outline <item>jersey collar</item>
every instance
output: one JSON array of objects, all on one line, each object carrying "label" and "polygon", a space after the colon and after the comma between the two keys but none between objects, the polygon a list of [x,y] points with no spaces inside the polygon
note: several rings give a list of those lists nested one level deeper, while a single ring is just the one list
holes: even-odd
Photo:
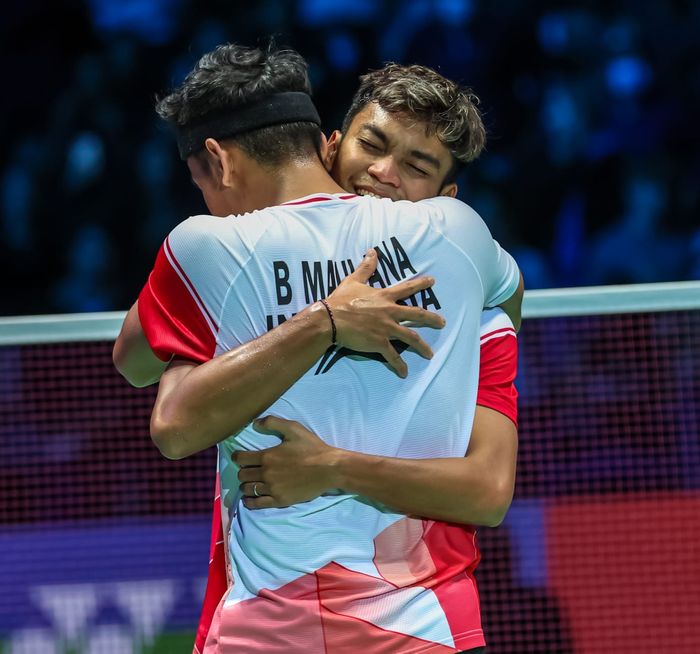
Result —
[{"label": "jersey collar", "polygon": [[337,200],[349,200],[358,197],[357,195],[349,193],[327,194],[320,193],[306,196],[283,203],[280,206],[300,205],[321,202]]}]

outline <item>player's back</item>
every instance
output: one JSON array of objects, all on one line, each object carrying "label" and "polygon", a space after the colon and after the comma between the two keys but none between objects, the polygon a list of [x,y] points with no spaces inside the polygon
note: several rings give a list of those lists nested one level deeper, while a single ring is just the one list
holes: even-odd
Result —
[{"label": "player's back", "polygon": [[[321,360],[269,410],[299,421],[340,447],[377,454],[410,456],[448,456],[454,451],[464,451],[471,423],[477,379],[479,318],[485,301],[496,299],[492,288],[484,288],[482,254],[493,242],[479,217],[461,202],[447,198],[414,203],[355,197],[314,196],[295,203],[225,219],[202,216],[193,219],[212,253],[211,240],[216,240],[212,256],[201,266],[201,247],[186,228],[182,244],[177,230],[170,236],[170,246],[196,288],[216,330],[216,354],[256,338],[316,300],[330,295],[344,277],[353,271],[368,248],[374,246],[378,255],[377,271],[369,283],[374,286],[388,286],[415,275],[430,274],[436,278],[436,284],[406,301],[442,314],[447,321],[444,330],[421,330],[421,335],[433,349],[435,356],[430,362],[409,351],[403,354],[410,371],[408,380],[399,379],[384,362],[340,348],[330,348]],[[248,429],[236,441],[252,448],[269,444],[270,440]],[[437,426],[442,436],[438,443],[426,437],[427,432]]]},{"label": "player's back", "polygon": [[[474,412],[478,374],[480,315],[483,306],[505,301],[517,284],[517,269],[492,240],[481,219],[464,204],[446,197],[414,204],[355,197],[313,196],[294,203],[226,219],[195,216],[171,234],[167,246],[195,291],[215,335],[215,354],[227,351],[264,333],[316,300],[326,296],[355,268],[369,246],[378,250],[378,268],[370,284],[383,287],[422,273],[436,277],[435,286],[407,301],[444,315],[445,329],[420,331],[435,353],[430,362],[409,351],[402,353],[409,366],[409,378],[400,379],[379,359],[334,347],[265,413],[299,421],[334,446],[374,454],[412,458],[464,456]],[[230,524],[229,543],[234,584],[226,602],[233,617],[235,604],[255,602],[263,625],[268,608],[280,605],[293,624],[313,617],[321,601],[318,580],[323,576],[340,594],[336,614],[351,612],[349,598],[370,602],[356,616],[366,620],[365,609],[375,616],[374,622],[388,628],[397,608],[411,626],[400,629],[439,643],[451,634],[438,595],[422,586],[448,583],[441,576],[462,574],[476,559],[472,532],[447,532],[407,518],[369,500],[337,491],[291,508],[250,511],[242,505],[232,453],[236,449],[260,449],[278,444],[278,439],[255,432],[249,427],[218,445],[225,522]],[[441,543],[438,569],[423,564],[436,559],[426,529]],[[375,604],[375,600],[391,591],[398,604],[393,610]],[[413,571],[398,586],[397,569]],[[275,650],[268,641],[261,651]],[[475,592],[470,581],[463,592]]]}]

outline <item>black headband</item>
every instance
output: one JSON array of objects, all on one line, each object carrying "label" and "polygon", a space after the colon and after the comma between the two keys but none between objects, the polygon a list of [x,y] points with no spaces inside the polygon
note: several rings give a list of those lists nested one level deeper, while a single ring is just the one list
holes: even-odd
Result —
[{"label": "black headband", "polygon": [[302,92],[284,92],[266,96],[256,101],[213,115],[208,116],[191,124],[177,127],[177,143],[181,159],[185,160],[204,146],[206,138],[222,139],[265,127],[294,122],[310,122],[320,126],[321,122],[319,115],[309,95]]}]

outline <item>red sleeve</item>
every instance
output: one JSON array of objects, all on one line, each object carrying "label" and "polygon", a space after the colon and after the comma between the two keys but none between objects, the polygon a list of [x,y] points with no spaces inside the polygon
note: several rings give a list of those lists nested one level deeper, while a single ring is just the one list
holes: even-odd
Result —
[{"label": "red sleeve", "polygon": [[510,330],[504,335],[487,335],[482,338],[479,380],[477,396],[477,405],[484,406],[500,412],[513,421],[517,425],[517,399],[518,395],[514,382],[517,372],[517,360],[518,356],[517,339]]},{"label": "red sleeve", "polygon": [[141,325],[151,348],[158,358],[166,362],[174,355],[201,363],[213,357],[216,344],[216,328],[194,287],[172,253],[167,239],[159,252],[153,269],[138,299],[138,312]]}]

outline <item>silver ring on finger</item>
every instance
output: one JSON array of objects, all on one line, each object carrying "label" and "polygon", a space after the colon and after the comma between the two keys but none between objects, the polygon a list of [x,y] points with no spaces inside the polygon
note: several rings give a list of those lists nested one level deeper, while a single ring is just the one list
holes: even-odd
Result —
[{"label": "silver ring on finger", "polygon": [[255,483],[253,486],[253,493],[255,497],[259,497],[260,496],[257,490],[257,487],[258,483]]}]

